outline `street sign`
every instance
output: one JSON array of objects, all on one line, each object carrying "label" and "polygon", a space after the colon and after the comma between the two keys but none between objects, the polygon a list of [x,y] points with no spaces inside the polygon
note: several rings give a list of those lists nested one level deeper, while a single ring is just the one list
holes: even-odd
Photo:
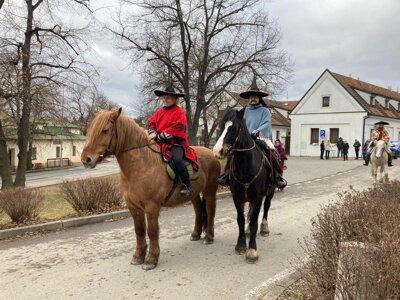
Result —
[{"label": "street sign", "polygon": [[320,137],[325,137],[326,135],[326,131],[324,130],[320,130]]}]

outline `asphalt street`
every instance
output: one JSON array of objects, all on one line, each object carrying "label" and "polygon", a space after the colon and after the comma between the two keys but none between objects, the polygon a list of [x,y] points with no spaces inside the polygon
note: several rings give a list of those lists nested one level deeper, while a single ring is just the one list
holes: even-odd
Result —
[{"label": "asphalt street", "polygon": [[[337,198],[337,193],[349,189],[350,184],[354,189],[364,189],[372,186],[369,169],[360,165],[363,162],[351,160],[346,162],[339,160],[321,161],[315,158],[292,158],[289,162],[289,168],[285,174],[290,185],[282,192],[278,192],[272,202],[269,222],[271,233],[268,237],[258,236],[258,250],[260,257],[258,264],[247,264],[243,256],[235,255],[234,248],[237,237],[236,213],[231,198],[225,198],[218,201],[217,206],[214,245],[204,245],[201,240],[194,242],[188,240],[195,220],[191,204],[163,211],[160,218],[160,242],[161,252],[159,264],[155,270],[145,271],[139,266],[130,265],[135,242],[134,231],[131,219],[85,226],[39,236],[23,238],[17,240],[0,242],[0,299],[258,299],[268,288],[268,281],[284,273],[298,261],[294,256],[304,257],[298,241],[309,234],[312,217],[316,215],[322,205]],[[399,166],[390,168],[389,178],[399,179]]]},{"label": "asphalt street", "polygon": [[93,177],[104,176],[112,174],[119,173],[119,167],[115,159],[109,159],[109,161],[98,165],[95,169],[86,169],[82,165],[75,167],[53,170],[44,170],[32,172],[26,174],[26,187],[37,187],[56,184],[63,182],[65,180],[75,180],[84,178]]}]

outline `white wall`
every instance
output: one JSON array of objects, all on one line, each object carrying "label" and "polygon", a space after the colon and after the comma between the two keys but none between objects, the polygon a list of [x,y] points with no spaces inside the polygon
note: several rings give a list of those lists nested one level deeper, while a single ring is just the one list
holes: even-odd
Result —
[{"label": "white wall", "polygon": [[[326,114],[295,115],[291,116],[292,123],[291,132],[291,156],[320,156],[320,150],[319,145],[322,140],[330,140],[330,128],[339,128],[339,136],[348,141],[350,146],[349,152],[349,156],[355,156],[354,148],[352,146],[356,138],[362,143],[363,117],[366,116],[366,112],[356,112],[354,113]],[[319,128],[319,130],[325,130],[326,134],[325,138],[320,137],[318,143],[310,144],[311,134],[311,128]]]}]

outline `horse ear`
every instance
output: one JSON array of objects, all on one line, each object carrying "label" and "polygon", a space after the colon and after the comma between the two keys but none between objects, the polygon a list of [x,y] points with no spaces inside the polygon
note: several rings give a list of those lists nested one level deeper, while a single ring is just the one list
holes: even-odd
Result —
[{"label": "horse ear", "polygon": [[245,108],[240,109],[242,110],[237,111],[237,113],[236,114],[238,119],[243,119],[245,111]]},{"label": "horse ear", "polygon": [[121,113],[122,112],[122,108],[120,106],[120,108],[112,112],[110,116],[110,119],[115,122],[117,120]]}]

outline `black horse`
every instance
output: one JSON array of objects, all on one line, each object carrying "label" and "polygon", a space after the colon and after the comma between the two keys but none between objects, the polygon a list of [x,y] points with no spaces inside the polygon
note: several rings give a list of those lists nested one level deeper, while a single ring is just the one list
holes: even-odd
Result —
[{"label": "black horse", "polygon": [[[229,155],[233,156],[229,174],[230,178],[230,187],[237,212],[237,221],[239,229],[239,235],[235,250],[237,254],[242,254],[246,253],[246,260],[249,264],[257,262],[258,258],[256,242],[256,235],[258,228],[258,220],[263,198],[265,197],[263,221],[261,225],[261,234],[265,235],[269,233],[267,222],[268,212],[272,198],[274,194],[276,186],[273,179],[272,160],[273,150],[262,149],[257,144],[248,131],[244,119],[244,109],[239,111],[231,109],[226,112],[221,121],[220,126],[220,136],[213,150],[215,156],[221,159]],[[246,242],[245,225],[244,206],[245,202],[249,202],[250,211],[249,215],[250,219],[250,231],[249,246],[247,250]]]}]

